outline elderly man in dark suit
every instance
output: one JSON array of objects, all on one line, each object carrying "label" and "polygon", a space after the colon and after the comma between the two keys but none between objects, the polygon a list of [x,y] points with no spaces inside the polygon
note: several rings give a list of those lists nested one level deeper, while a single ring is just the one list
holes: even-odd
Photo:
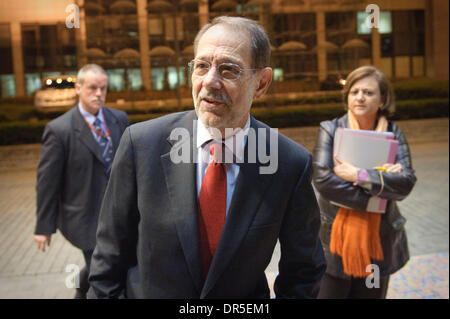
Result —
[{"label": "elderly man in dark suit", "polygon": [[93,250],[95,246],[95,239],[98,217],[102,200],[109,177],[111,165],[122,134],[129,123],[125,112],[103,106],[106,98],[108,79],[106,72],[99,66],[94,64],[88,64],[79,70],[75,87],[77,93],[79,97],[79,104],[64,114],[48,123],[44,129],[42,151],[37,173],[37,220],[34,239],[39,249],[45,251],[46,246],[50,244],[52,235],[58,228],[61,232],[73,245],[82,250],[86,264],[80,273],[79,284],[75,298],[85,298],[89,287],[88,280],[88,271]]},{"label": "elderly man in dark suit", "polygon": [[100,214],[96,245],[91,264],[89,297],[110,298],[268,298],[270,294],[265,272],[278,239],[281,245],[281,257],[274,290],[278,297],[309,298],[315,297],[318,291],[318,283],[325,270],[325,261],[318,233],[320,223],[318,206],[311,184],[311,155],[301,146],[250,116],[251,101],[264,95],[271,83],[272,70],[268,65],[270,58],[270,45],[267,35],[257,23],[249,19],[234,17],[218,17],[201,29],[194,42],[195,59],[190,63],[195,111],[176,113],[129,127],[121,140]]}]

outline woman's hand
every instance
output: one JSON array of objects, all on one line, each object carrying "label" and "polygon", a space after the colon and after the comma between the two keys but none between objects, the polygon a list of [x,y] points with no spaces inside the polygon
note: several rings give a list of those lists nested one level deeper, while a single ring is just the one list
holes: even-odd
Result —
[{"label": "woman's hand", "polygon": [[336,156],[335,159],[337,163],[334,167],[334,173],[340,178],[346,181],[354,183],[358,181],[358,174],[359,168],[358,168],[347,162],[343,160],[342,160]]},{"label": "woman's hand", "polygon": [[401,173],[403,169],[402,165],[400,163],[392,164],[386,163],[381,167],[385,167],[386,168],[386,172],[395,173]]}]

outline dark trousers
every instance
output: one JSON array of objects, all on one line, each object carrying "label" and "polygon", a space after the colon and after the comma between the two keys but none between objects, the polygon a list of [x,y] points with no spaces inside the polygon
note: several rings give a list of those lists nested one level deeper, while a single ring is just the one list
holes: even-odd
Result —
[{"label": "dark trousers", "polygon": [[317,298],[320,299],[385,299],[388,287],[389,276],[380,276],[379,283],[379,288],[368,288],[366,285],[366,278],[357,278],[345,279],[332,276],[326,273],[323,277],[321,281],[319,293]]},{"label": "dark trousers", "polygon": [[75,297],[77,299],[86,299],[86,295],[88,290],[89,290],[89,284],[88,280],[89,272],[93,250],[82,250],[85,261],[85,265],[81,270],[79,276],[79,282],[80,286],[77,290]]}]

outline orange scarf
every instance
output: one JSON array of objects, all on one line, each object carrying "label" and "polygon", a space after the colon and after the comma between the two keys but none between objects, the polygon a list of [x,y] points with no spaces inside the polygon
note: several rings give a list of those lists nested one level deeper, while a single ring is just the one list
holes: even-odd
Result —
[{"label": "orange scarf", "polygon": [[[344,273],[350,276],[357,277],[365,277],[371,274],[370,269],[366,273],[366,267],[372,263],[371,258],[378,260],[384,260],[383,251],[381,245],[379,230],[382,215],[378,213],[364,212],[341,207],[338,212],[332,226],[330,244],[330,251],[335,254],[341,255]],[[349,109],[348,116],[349,127],[353,129],[360,129],[359,124],[353,113]],[[378,120],[376,131],[382,132],[387,130],[387,119],[382,115]]]}]

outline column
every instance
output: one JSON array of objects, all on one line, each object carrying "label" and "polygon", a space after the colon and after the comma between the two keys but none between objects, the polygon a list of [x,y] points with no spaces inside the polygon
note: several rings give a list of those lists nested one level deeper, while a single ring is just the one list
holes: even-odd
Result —
[{"label": "column", "polygon": [[318,75],[319,81],[324,81],[327,77],[327,55],[325,43],[326,41],[325,11],[317,11],[316,14],[316,20],[317,42],[317,53],[318,71]]},{"label": "column", "polygon": [[269,8],[270,4],[269,5],[265,3],[261,3],[260,5],[259,3],[259,22],[263,27],[266,31],[268,33],[270,29],[269,24],[269,16],[270,12]]},{"label": "column", "polygon": [[86,40],[87,39],[86,34],[86,21],[84,4],[84,0],[77,0],[77,4],[80,9],[79,14],[80,12],[80,27],[75,29],[75,35],[77,51],[77,59],[78,69],[79,69],[88,63],[86,53],[87,49]]},{"label": "column", "polygon": [[426,1],[425,6],[425,64],[425,73],[427,77],[434,77],[435,73],[433,57],[434,53],[433,40],[434,36],[433,23],[433,1]]},{"label": "column", "polygon": [[11,30],[11,37],[13,68],[15,83],[15,97],[25,97],[25,90],[24,67],[22,46],[21,27],[20,22],[12,22],[10,26]]},{"label": "column", "polygon": [[372,60],[372,65],[380,69],[381,69],[382,65],[381,64],[381,37],[378,31],[378,28],[373,27],[371,33],[371,38],[372,46],[371,50]]},{"label": "column", "polygon": [[142,83],[145,90],[151,90],[151,66],[149,52],[149,46],[148,23],[147,0],[137,0],[137,9],[138,21],[139,33],[140,55],[141,73]]},{"label": "column", "polygon": [[433,6],[433,22],[432,20],[433,28],[433,42],[434,46],[433,51],[433,59],[435,68],[434,75],[436,79],[445,80],[449,81],[449,39],[448,35],[449,23],[449,2],[444,0],[433,0],[432,4]]},{"label": "column", "polygon": [[199,22],[199,27],[200,29],[206,24],[209,22],[209,10],[208,1],[206,0],[199,0],[198,6]]}]

